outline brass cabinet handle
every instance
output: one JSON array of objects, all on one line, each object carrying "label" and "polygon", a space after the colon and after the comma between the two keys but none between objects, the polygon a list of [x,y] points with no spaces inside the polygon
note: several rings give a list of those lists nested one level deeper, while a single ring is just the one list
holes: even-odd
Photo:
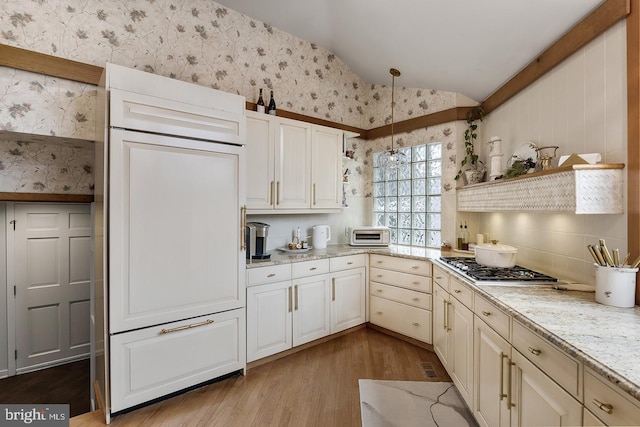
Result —
[{"label": "brass cabinet handle", "polygon": [[335,278],[333,278],[332,281],[332,301],[335,301],[335,295],[336,289],[335,282]]},{"label": "brass cabinet handle", "polygon": [[447,331],[451,331],[452,329],[449,324],[449,320],[448,322],[449,316],[449,307],[453,304],[449,301],[446,301],[446,308],[447,326]]},{"label": "brass cabinet handle", "polygon": [[507,399],[507,406],[508,410],[511,410],[511,408],[517,406],[511,401],[512,393],[512,367],[516,365],[509,357],[507,367],[508,365],[508,378]]},{"label": "brass cabinet handle", "polygon": [[246,205],[243,205],[240,210],[241,220],[240,222],[241,224],[240,242],[241,250],[244,251],[246,250],[246,213],[247,209]]},{"label": "brass cabinet handle", "polygon": [[443,306],[444,304],[443,313],[443,328],[446,332],[447,328],[447,301],[445,300],[443,300]]},{"label": "brass cabinet handle", "polygon": [[542,352],[541,350],[530,347],[528,347],[528,351],[534,355],[537,356],[541,354]]},{"label": "brass cabinet handle", "polygon": [[289,310],[288,310],[291,314],[292,310],[292,288],[291,286],[288,288]]},{"label": "brass cabinet handle", "polygon": [[314,183],[313,186],[313,204],[315,207],[316,203],[316,183]]},{"label": "brass cabinet handle", "polygon": [[279,205],[280,191],[280,181],[277,181],[276,184],[276,205]]},{"label": "brass cabinet handle", "polygon": [[381,264],[384,262],[382,260],[378,260],[377,263],[377,264]]},{"label": "brass cabinet handle", "polygon": [[206,320],[198,323],[190,324],[182,326],[169,329],[162,329],[159,334],[166,334],[170,333],[189,329],[197,327],[204,326],[214,323],[214,321],[209,319]]},{"label": "brass cabinet handle", "polygon": [[436,279],[443,279],[443,277],[437,276],[436,275]]},{"label": "brass cabinet handle", "polygon": [[294,308],[297,312],[298,308],[298,285],[295,285],[294,289],[295,295],[295,306]]},{"label": "brass cabinet handle", "polygon": [[380,278],[384,276],[380,274],[379,274],[375,276],[378,278]]},{"label": "brass cabinet handle", "polygon": [[593,402],[598,408],[608,414],[612,414],[613,410],[613,406],[610,404],[601,402],[597,399],[594,399]]},{"label": "brass cabinet handle", "polygon": [[381,289],[377,289],[376,292],[381,293],[384,291]]},{"label": "brass cabinet handle", "polygon": [[412,282],[412,285],[416,285],[414,286],[420,285],[420,282],[419,281],[416,281]]},{"label": "brass cabinet handle", "polygon": [[413,301],[418,302],[421,300],[418,298],[413,298]]},{"label": "brass cabinet handle", "polygon": [[275,273],[271,273],[267,275],[268,278],[275,277],[276,275]]},{"label": "brass cabinet handle", "polygon": [[420,325],[420,324],[416,322],[415,322],[411,324],[414,326],[417,327],[421,326]]},{"label": "brass cabinet handle", "polygon": [[274,203],[274,192],[275,181],[271,181],[270,185],[269,204],[269,205],[273,205]]},{"label": "brass cabinet handle", "polygon": [[412,269],[419,269],[420,268],[419,264],[418,266],[413,265],[415,266],[411,266]]},{"label": "brass cabinet handle", "polygon": [[353,263],[354,262],[351,261],[347,262],[347,265],[352,265]]},{"label": "brass cabinet handle", "polygon": [[490,316],[491,314],[491,312],[483,311],[482,310],[482,314],[486,317]]},{"label": "brass cabinet handle", "polygon": [[313,271],[317,269],[317,267],[312,267],[308,269],[311,271]]},{"label": "brass cabinet handle", "polygon": [[384,313],[380,311],[377,312],[378,315],[382,315]]},{"label": "brass cabinet handle", "polygon": [[500,352],[500,360],[499,358],[500,366],[500,388],[499,395],[500,401],[507,397],[507,394],[504,394],[504,359],[509,357],[507,355],[502,352]]},{"label": "brass cabinet handle", "polygon": [[458,289],[456,289],[455,288],[454,293],[458,294],[462,292]]}]

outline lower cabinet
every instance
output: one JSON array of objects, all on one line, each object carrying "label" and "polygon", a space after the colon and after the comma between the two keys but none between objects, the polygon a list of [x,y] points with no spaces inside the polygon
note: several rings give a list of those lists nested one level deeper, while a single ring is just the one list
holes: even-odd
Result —
[{"label": "lower cabinet", "polygon": [[365,298],[366,292],[366,255],[354,255],[342,257],[301,262],[292,264],[261,267],[248,269],[247,306],[247,362],[251,362],[289,349],[349,328],[365,322],[366,306]]},{"label": "lower cabinet", "polygon": [[245,368],[245,309],[242,308],[158,326],[123,333],[112,336],[110,340],[111,380],[111,412],[117,412],[128,408],[238,370]]},{"label": "lower cabinet", "polygon": [[[590,413],[591,425],[628,426],[636,426],[640,425],[640,402],[620,390],[591,369],[585,367],[584,374],[584,398],[585,414]],[[585,426],[588,417],[589,416],[585,415]]]},{"label": "lower cabinet", "polygon": [[370,298],[370,322],[377,325],[421,341],[430,343],[432,335],[431,330],[431,326],[430,311],[428,311],[383,298],[372,296]]}]

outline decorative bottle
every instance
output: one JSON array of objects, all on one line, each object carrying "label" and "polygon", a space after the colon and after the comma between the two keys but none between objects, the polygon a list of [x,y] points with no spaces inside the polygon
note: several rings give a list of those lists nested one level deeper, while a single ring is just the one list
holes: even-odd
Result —
[{"label": "decorative bottle", "polygon": [[274,99],[273,90],[271,90],[270,93],[270,99],[268,107],[268,114],[275,115],[276,115],[276,104]]},{"label": "decorative bottle", "polygon": [[265,104],[263,98],[263,91],[261,88],[259,92],[259,97],[256,106],[256,111],[260,113],[265,113]]},{"label": "decorative bottle", "polygon": [[469,233],[468,231],[466,222],[465,222],[463,230],[463,236],[462,249],[464,250],[468,250],[469,238]]},{"label": "decorative bottle", "polygon": [[460,227],[460,228],[457,239],[457,249],[462,250],[463,246],[464,236],[463,226],[461,222]]}]

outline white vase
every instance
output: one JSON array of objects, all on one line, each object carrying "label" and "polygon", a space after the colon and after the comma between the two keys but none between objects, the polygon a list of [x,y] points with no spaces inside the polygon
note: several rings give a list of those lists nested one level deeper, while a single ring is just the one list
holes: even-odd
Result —
[{"label": "white vase", "polygon": [[468,170],[464,171],[464,173],[467,185],[479,183],[483,181],[485,170],[476,170],[470,169],[472,170]]}]

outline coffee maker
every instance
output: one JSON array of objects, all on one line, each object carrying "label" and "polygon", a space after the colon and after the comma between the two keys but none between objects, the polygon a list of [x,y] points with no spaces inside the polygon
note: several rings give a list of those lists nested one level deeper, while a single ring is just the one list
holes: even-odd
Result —
[{"label": "coffee maker", "polygon": [[267,252],[267,241],[270,225],[259,222],[248,222],[246,226],[246,259],[255,260],[265,260],[270,258],[271,254]]}]

